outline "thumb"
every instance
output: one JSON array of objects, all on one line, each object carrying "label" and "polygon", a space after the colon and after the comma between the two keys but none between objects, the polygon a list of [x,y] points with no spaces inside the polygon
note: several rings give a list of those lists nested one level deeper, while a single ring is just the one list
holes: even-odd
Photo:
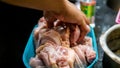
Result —
[{"label": "thumb", "polygon": [[50,28],[54,26],[54,23],[53,23],[56,19],[52,11],[44,11],[43,13],[44,17],[47,22],[48,28]]}]

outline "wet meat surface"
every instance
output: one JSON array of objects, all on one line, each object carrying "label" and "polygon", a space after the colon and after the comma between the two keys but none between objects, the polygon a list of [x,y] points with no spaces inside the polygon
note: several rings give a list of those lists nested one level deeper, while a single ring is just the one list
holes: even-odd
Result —
[{"label": "wet meat surface", "polygon": [[[52,25],[54,27],[49,27],[49,25],[46,20],[45,20],[43,16],[38,22],[38,26],[34,29],[34,39],[36,50],[36,55],[35,57],[31,57],[30,62],[30,66],[33,68],[49,68],[47,67],[56,68],[75,68],[80,67],[84,68],[95,59],[96,55],[96,54],[92,47],[92,38],[87,36],[80,42],[79,39],[80,33],[80,29],[78,25],[72,24],[66,24],[58,20],[54,21]],[[81,43],[77,43],[78,41]]]}]

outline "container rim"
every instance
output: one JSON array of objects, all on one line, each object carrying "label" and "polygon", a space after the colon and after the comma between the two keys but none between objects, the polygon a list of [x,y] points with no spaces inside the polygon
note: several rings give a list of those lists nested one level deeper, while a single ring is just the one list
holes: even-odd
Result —
[{"label": "container rim", "polygon": [[120,28],[120,24],[116,24],[111,27],[104,33],[100,36],[99,41],[101,46],[104,51],[111,59],[120,64],[120,57],[119,57],[110,50],[109,47],[108,47],[106,42],[108,42],[106,40],[109,34],[113,31],[118,28]]}]

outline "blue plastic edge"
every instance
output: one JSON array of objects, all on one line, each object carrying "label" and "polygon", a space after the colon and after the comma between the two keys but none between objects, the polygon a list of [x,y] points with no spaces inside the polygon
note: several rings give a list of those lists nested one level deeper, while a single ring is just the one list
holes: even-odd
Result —
[{"label": "blue plastic edge", "polygon": [[[29,62],[30,58],[35,56],[34,46],[33,39],[33,31],[32,31],[29,38],[23,53],[22,59],[24,64],[26,68],[31,68],[29,64]],[[97,47],[96,38],[94,32],[94,30],[91,26],[90,29],[91,27],[89,34],[88,32],[88,36],[92,37],[93,49],[94,49],[96,53],[96,57],[92,63],[88,66],[86,67],[88,68],[92,68],[95,63],[97,62],[98,58],[98,52]],[[38,26],[36,25],[33,29]]]},{"label": "blue plastic edge", "polygon": [[86,67],[88,68],[92,68],[94,64],[98,61],[98,52],[97,45],[96,41],[97,43],[95,35],[94,30],[92,27],[90,27],[91,29],[90,33],[88,33],[88,37],[91,33],[92,35],[92,39],[93,43],[92,41],[93,45],[93,49],[94,49],[96,53],[96,57],[92,63],[88,66]]},{"label": "blue plastic edge", "polygon": [[[22,59],[24,64],[26,68],[31,68],[28,61],[30,60],[30,58],[35,56],[35,55],[34,51],[35,53],[34,49],[33,36],[33,31],[32,31],[29,38],[23,53],[23,55]],[[36,25],[33,29],[38,26]]]}]

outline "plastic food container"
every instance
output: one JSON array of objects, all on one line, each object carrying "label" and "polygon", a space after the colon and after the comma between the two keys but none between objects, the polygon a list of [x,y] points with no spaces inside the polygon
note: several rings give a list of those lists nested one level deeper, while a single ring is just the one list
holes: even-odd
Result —
[{"label": "plastic food container", "polygon": [[[33,36],[33,30],[32,33],[31,33],[25,48],[25,50],[24,50],[22,59],[24,64],[26,67],[27,68],[31,68],[29,64],[29,62],[30,58],[35,56],[35,48]],[[98,58],[98,54],[97,47],[96,40],[93,28],[91,26],[91,29],[89,33],[88,32],[88,36],[92,37],[92,42],[93,40],[92,44],[93,42],[93,48],[96,52],[96,57],[93,61],[89,66],[86,67],[88,68],[92,68],[95,63],[97,62]],[[33,29],[38,26],[36,25]]]}]

